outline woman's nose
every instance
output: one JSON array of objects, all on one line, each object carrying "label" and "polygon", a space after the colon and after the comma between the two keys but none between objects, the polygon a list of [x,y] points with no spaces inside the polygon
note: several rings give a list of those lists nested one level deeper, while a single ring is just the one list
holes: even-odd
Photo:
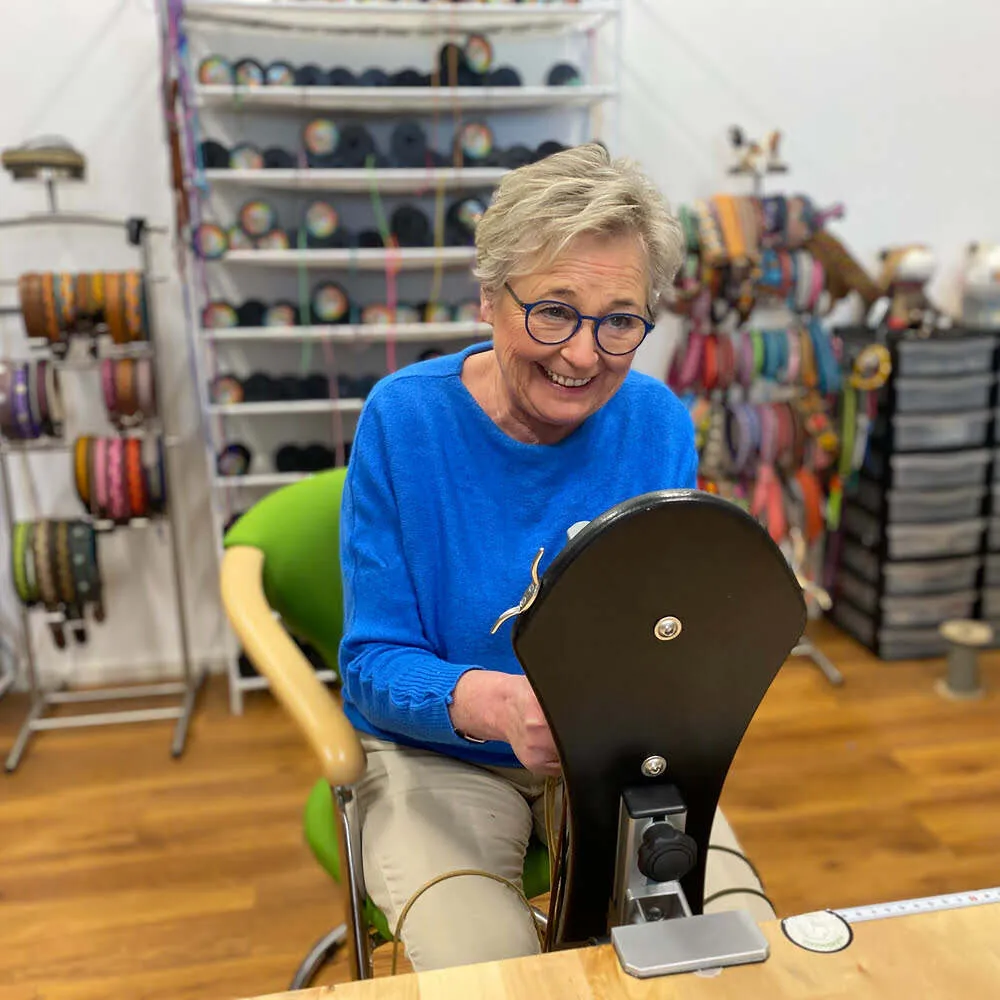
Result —
[{"label": "woman's nose", "polygon": [[583,370],[592,370],[599,353],[594,334],[594,320],[585,319],[580,328],[573,337],[562,346],[561,354],[566,361],[576,368]]}]

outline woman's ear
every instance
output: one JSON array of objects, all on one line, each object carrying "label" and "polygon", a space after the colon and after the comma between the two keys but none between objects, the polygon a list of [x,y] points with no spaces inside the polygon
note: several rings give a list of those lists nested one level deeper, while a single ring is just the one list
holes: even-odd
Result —
[{"label": "woman's ear", "polygon": [[480,317],[482,322],[493,325],[494,317],[493,298],[482,286],[480,289]]}]

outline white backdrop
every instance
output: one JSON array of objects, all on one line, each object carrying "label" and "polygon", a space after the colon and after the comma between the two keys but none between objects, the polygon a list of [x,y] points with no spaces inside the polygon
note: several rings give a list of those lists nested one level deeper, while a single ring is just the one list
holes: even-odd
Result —
[{"label": "white backdrop", "polygon": [[[849,214],[835,228],[865,263],[872,267],[881,246],[919,240],[936,248],[942,266],[932,288],[946,306],[957,304],[957,276],[965,246],[972,239],[1000,241],[1000,208],[995,182],[1000,136],[996,123],[1000,97],[994,52],[1000,33],[1000,7],[991,0],[969,0],[959,7],[932,0],[912,0],[903,9],[887,0],[763,0],[755,5],[716,0],[676,4],[655,0],[626,0],[621,103],[607,115],[607,137],[642,162],[675,204],[745,183],[726,178],[726,129],[738,123],[753,137],[780,127],[792,172],[781,188],[805,191],[822,204],[843,200]],[[42,133],[62,133],[89,156],[89,180],[63,196],[65,206],[169,222],[167,165],[158,92],[158,44],[152,0],[5,0],[0,8],[0,148]],[[52,653],[47,635],[38,633],[45,670],[88,680],[152,672],[178,659],[166,542],[154,532],[119,532],[101,548],[112,597],[108,623],[92,630],[92,643],[66,656]],[[174,456],[194,649],[200,660],[218,659],[225,627],[216,595],[215,550],[178,285],[157,285],[157,315],[170,389],[168,418],[187,440]],[[0,231],[0,279],[28,269],[126,267],[133,261],[117,237]],[[77,510],[66,458],[50,457],[33,461],[42,514],[71,517]],[[44,192],[31,185],[14,185],[6,174],[0,175],[0,217],[41,208]],[[17,632],[18,621],[7,569],[7,539],[0,536],[0,626]],[[667,337],[659,331],[638,360],[639,367],[662,374]],[[0,321],[0,354],[21,351],[20,324],[7,318]],[[80,406],[80,429],[95,432],[103,427],[99,408]],[[171,273],[171,246],[164,240],[157,250],[157,271]],[[19,516],[33,515],[22,479],[17,488]],[[505,144],[521,137],[510,119],[502,125]],[[602,44],[598,59],[609,70],[615,49]],[[552,62],[565,52],[561,47],[532,58]],[[13,289],[0,287],[3,304],[13,303]],[[349,63],[339,52],[326,61]],[[86,396],[86,381],[71,396]]]}]

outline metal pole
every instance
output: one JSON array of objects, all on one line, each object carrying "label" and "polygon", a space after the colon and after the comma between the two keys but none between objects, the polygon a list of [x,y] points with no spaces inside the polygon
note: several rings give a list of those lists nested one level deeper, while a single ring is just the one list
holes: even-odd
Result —
[{"label": "metal pole", "polygon": [[[165,466],[164,473],[168,515],[170,523],[171,560],[182,653],[183,672],[189,691],[185,699],[185,712],[179,720],[172,751],[176,757],[182,752],[190,714],[194,706],[194,694],[201,683],[201,678],[194,685],[191,660],[184,585],[180,561],[177,522],[176,492],[170,458],[171,449],[163,447]],[[162,357],[155,339],[154,309],[150,307],[146,310],[149,326],[147,333],[154,353],[153,374],[155,395],[161,407],[165,406],[167,398],[162,382]],[[144,228],[140,236],[140,250],[144,277],[151,273],[149,245],[147,233]],[[165,417],[161,414],[160,423],[161,434],[165,441],[167,429]]]}]

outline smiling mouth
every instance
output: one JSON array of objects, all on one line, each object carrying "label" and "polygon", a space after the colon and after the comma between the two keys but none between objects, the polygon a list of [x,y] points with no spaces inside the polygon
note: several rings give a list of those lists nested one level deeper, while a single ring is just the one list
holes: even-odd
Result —
[{"label": "smiling mouth", "polygon": [[575,389],[583,388],[593,382],[596,376],[580,379],[573,379],[550,370],[539,364],[539,367],[551,383],[558,385],[564,388]]}]

